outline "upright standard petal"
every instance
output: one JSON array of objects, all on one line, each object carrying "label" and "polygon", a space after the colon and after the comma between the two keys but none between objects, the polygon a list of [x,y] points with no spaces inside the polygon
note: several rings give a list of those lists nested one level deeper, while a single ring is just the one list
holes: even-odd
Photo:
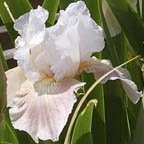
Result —
[{"label": "upright standard petal", "polygon": [[[48,58],[48,60],[51,66],[51,69],[54,74],[54,79],[57,81],[61,80],[65,78],[73,78],[75,75],[79,67],[80,62],[79,51],[78,34],[76,26],[70,26],[68,27],[56,25],[53,29],[52,32],[49,33],[50,36],[46,42],[47,48],[48,54],[47,52]],[[49,31],[51,29],[50,27]]]},{"label": "upright standard petal", "polygon": [[58,24],[66,25],[68,26],[76,24],[79,26],[75,28],[79,29],[78,30],[79,43],[80,57],[81,62],[88,60],[92,54],[92,53],[97,52],[99,52],[103,50],[105,44],[104,40],[103,31],[101,27],[95,23],[95,21],[90,17],[90,13],[88,9],[83,1],[77,1],[79,2],[72,3],[68,6],[66,10],[61,12],[58,20]]},{"label": "upright standard petal", "polygon": [[83,7],[87,7],[83,4],[82,0],[81,2],[74,3],[70,4],[66,10],[65,11],[61,11],[60,16],[55,26],[51,27],[47,29],[47,32],[49,36],[46,44],[47,46],[48,55],[49,61],[51,65],[51,70],[53,71],[54,75],[54,79],[58,81],[63,79],[64,78],[70,78],[74,77],[79,67],[80,62],[79,45],[78,25],[77,23],[78,19],[78,15],[82,14],[80,13],[85,13],[85,9],[83,9]]},{"label": "upright standard petal", "polygon": [[95,23],[93,19],[88,16],[80,16],[78,22],[78,31],[79,37],[80,41],[79,39],[80,56],[80,61],[83,62],[89,60],[91,55],[96,52],[99,52],[103,50],[105,46],[104,38],[103,33],[103,32],[102,28]]},{"label": "upright standard petal", "polygon": [[15,101],[14,105],[15,106],[10,109],[10,117],[14,128],[25,131],[30,134],[34,141],[38,143],[38,139],[44,140],[48,140],[57,141],[59,138],[59,136],[65,125],[67,121],[68,117],[72,110],[73,106],[76,101],[76,97],[73,91],[84,85],[84,83],[81,83],[76,80],[64,80],[60,82],[50,82],[46,80],[44,80],[34,83],[29,81],[25,81],[22,85],[20,90],[18,91],[16,96],[14,100]]},{"label": "upright standard petal", "polygon": [[81,62],[88,60],[89,60],[92,53],[101,51],[104,47],[104,40],[102,28],[95,23],[90,16],[89,10],[87,8],[84,2],[83,1],[79,1],[69,5],[65,11],[61,11],[60,16],[55,26],[51,27],[47,29],[47,32],[49,36],[47,42],[48,55],[49,61],[51,65],[51,69],[54,73],[54,77],[56,80],[60,80],[64,78],[74,77],[75,76]]},{"label": "upright standard petal", "polygon": [[[117,70],[116,70],[107,76],[102,82],[103,83],[107,82],[109,80],[115,80],[119,79],[120,80],[125,91],[128,96],[133,103],[137,103],[140,98],[141,97],[143,96],[142,92],[138,92],[138,90],[136,84],[131,80],[127,78],[130,78],[130,74],[129,73],[126,69],[122,68],[121,68]],[[113,70],[113,66],[111,65],[110,61],[104,60],[100,60],[93,58],[89,64],[89,66],[85,68],[85,71],[88,73],[94,73],[96,79],[100,78],[101,77],[105,74],[112,70]]]},{"label": "upright standard petal", "polygon": [[36,36],[40,34],[41,34],[41,33],[45,27],[44,23],[45,23],[48,17],[48,11],[47,11],[41,7],[39,5],[37,9],[33,9],[29,12],[25,14],[24,15],[19,17],[16,21],[14,25],[15,30],[17,30],[21,36],[26,40],[24,41],[28,41],[31,40],[31,42],[38,43],[40,42],[40,39]]},{"label": "upright standard petal", "polygon": [[83,1],[79,1],[72,3],[67,7],[65,11],[63,10],[60,11],[60,16],[57,23],[59,24],[66,25],[70,25],[76,23],[79,18],[79,16],[85,15],[86,16],[90,17],[90,14],[88,9]]},{"label": "upright standard petal", "polygon": [[24,15],[19,17],[16,21],[14,25],[15,30],[19,32],[20,36],[16,39],[16,47],[17,49],[22,48],[27,49],[25,48],[29,49],[34,46],[41,43],[44,39],[45,33],[45,23],[48,17],[48,12],[44,9],[41,7],[39,5],[37,9],[33,9],[28,13],[24,14]]},{"label": "upright standard petal", "polygon": [[25,78],[24,73],[20,67],[16,67],[16,68],[11,69],[6,72],[7,82],[7,107],[11,107],[15,104],[13,104],[13,100],[16,95],[16,92],[20,89],[21,85],[25,80]]},{"label": "upright standard petal", "polygon": [[34,80],[38,80],[42,78],[42,76],[39,72],[37,68],[34,64],[32,60],[32,57],[30,55],[30,50],[28,49],[18,49],[14,54],[15,59],[17,59],[18,66],[20,66],[23,70],[27,79]]},{"label": "upright standard petal", "polygon": [[14,55],[14,58],[18,61],[18,65],[22,67],[25,72],[25,75],[28,79],[35,80],[33,79],[38,80],[46,76],[51,76],[52,74],[52,72],[50,70],[49,62],[48,62],[46,53],[44,45],[45,41],[45,36],[46,32],[45,23],[48,17],[48,12],[44,9],[42,7],[38,6],[38,8],[30,11],[30,12],[20,17],[16,22],[14,26],[14,28],[18,31],[21,36],[18,36],[17,40],[16,38],[16,47],[17,49]]}]

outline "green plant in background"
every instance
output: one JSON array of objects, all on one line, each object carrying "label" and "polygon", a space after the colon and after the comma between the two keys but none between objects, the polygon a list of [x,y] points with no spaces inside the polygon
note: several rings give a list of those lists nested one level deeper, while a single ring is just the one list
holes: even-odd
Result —
[{"label": "green plant in background", "polygon": [[[127,94],[134,103],[137,102],[141,93],[136,92],[136,87],[132,81],[128,80],[129,76],[128,71],[119,67],[124,66],[130,71],[132,78],[138,86],[139,91],[143,89],[143,75],[141,70],[143,61],[144,51],[143,43],[144,41],[144,27],[143,23],[144,3],[142,0],[133,1],[125,0],[84,0],[94,21],[103,27],[105,39],[105,47],[103,51],[98,54],[93,54],[94,56],[111,60],[112,64],[109,61],[97,59],[92,59],[89,61],[80,64],[80,68],[77,74],[84,71],[79,78],[82,81],[86,82],[86,84],[82,90],[82,96],[78,97],[78,101],[74,107],[66,125],[61,134],[58,142],[46,141],[39,141],[40,144],[47,144],[52,143],[61,144],[65,143],[78,144],[126,144],[130,143],[135,144],[143,144],[144,139],[143,122],[144,117],[143,104],[143,100],[141,100],[135,105],[127,98]],[[6,71],[8,68],[2,52],[0,50],[0,59],[3,66],[0,65],[0,133],[0,143],[27,144],[33,144],[35,143],[28,134],[14,129],[9,118],[8,108],[5,108],[6,90],[6,84],[5,75],[2,68]],[[31,23],[27,24],[27,18],[26,16],[18,20],[15,25],[15,29],[18,30],[21,36],[17,44],[22,47],[23,43],[27,38],[32,40],[26,44],[38,45],[43,41],[43,23],[47,19],[43,17],[43,13],[47,14],[39,7],[38,13],[33,11],[30,12]],[[0,15],[3,22],[5,24],[10,35],[13,43],[18,34],[16,32],[13,28],[13,24],[18,17],[30,11],[32,7],[28,0],[17,0],[13,1],[9,0],[0,0]],[[49,51],[54,59],[57,59],[64,52],[57,49],[55,50],[53,41],[58,43],[58,48],[60,48],[67,43],[66,41],[77,39],[74,24],[81,15],[76,20],[74,15],[77,15],[81,9],[78,8],[69,15],[63,12],[58,23],[64,23],[64,30],[59,31],[62,36],[58,37],[56,33],[56,39],[46,40],[48,41],[47,45],[51,44]],[[37,143],[37,137],[43,140],[52,139],[53,141],[55,136],[48,138],[44,132],[40,137],[36,135],[36,140],[33,134],[36,132],[26,129],[31,128],[35,121],[32,121],[31,125],[28,126],[30,118],[24,123],[22,128],[17,121],[17,118],[22,118],[20,111],[24,111],[26,107],[23,105],[21,110],[17,108],[23,104],[21,102],[17,96],[16,102],[17,106],[12,109],[10,114],[15,128],[27,131]],[[56,21],[56,16],[60,9],[64,9],[75,0],[44,0],[42,6],[49,11],[49,18],[46,23],[47,26],[53,25]],[[32,62],[36,64],[42,62],[40,59],[36,61],[38,56],[42,53],[37,46],[37,51],[31,48],[30,52],[26,50],[18,51],[19,55],[16,59],[21,63],[23,68],[29,66],[29,61],[26,63],[22,63],[21,59],[27,59],[27,52],[32,55]],[[103,39],[100,33],[89,35],[89,32],[92,30],[90,26],[86,36],[83,31],[79,32],[81,37],[80,38],[86,37],[87,39],[83,40],[83,48],[90,45],[96,37],[100,37],[95,46],[100,49],[97,52],[101,51],[104,45],[97,46]],[[52,121],[49,119],[42,119],[43,124],[47,121],[52,124],[50,130],[50,134],[56,133],[61,125],[57,119]],[[16,68],[5,73],[8,75],[8,85],[10,80],[24,74]],[[78,27],[85,31],[84,27],[89,26],[90,19],[85,16],[79,23]],[[121,84],[118,82],[109,82],[103,86],[99,82],[105,83],[109,79],[121,79]],[[53,72],[56,73],[54,79],[59,80],[62,72],[58,73],[56,68],[53,68]],[[21,81],[16,81],[9,86],[13,88],[27,78],[21,77]],[[61,103],[57,101],[57,105],[54,110],[58,112]],[[34,85],[38,92],[41,85],[40,82]],[[37,26],[37,33],[34,34],[33,28],[28,25]],[[35,99],[35,104],[40,103],[42,99],[40,97]],[[23,94],[26,86],[22,86],[21,90],[19,95]],[[71,66],[71,71],[64,76],[71,75],[74,66]],[[61,29],[56,24],[50,32],[54,29]],[[12,71],[18,70],[16,74],[9,75]],[[30,75],[29,71],[25,71],[26,77]],[[25,35],[26,29],[29,28],[29,34]],[[67,70],[62,64],[58,67]],[[29,99],[25,99],[24,95],[23,102],[31,100]],[[77,96],[81,93],[81,90],[76,92]],[[94,74],[97,79],[96,83],[92,73]],[[46,91],[44,89],[39,92],[41,94]],[[53,93],[53,89],[49,89],[49,93]],[[65,38],[61,44],[58,40],[62,41],[61,38]],[[75,48],[74,41],[70,44]],[[120,85],[122,84],[125,91],[125,93]],[[43,107],[37,107],[37,111],[42,108]],[[49,113],[53,118],[55,114]],[[28,92],[32,95],[31,88]],[[114,69],[112,65],[116,66],[120,65]],[[78,87],[83,85],[83,83],[76,86]],[[30,71],[32,69],[31,64],[29,68]],[[55,34],[55,33],[51,33],[50,37]],[[67,101],[67,96],[63,100]],[[71,101],[69,96],[69,106]],[[61,120],[60,115],[57,112],[57,114]],[[37,17],[41,13],[41,17]],[[64,22],[63,16],[66,18]],[[82,52],[86,52],[85,48]],[[45,84],[45,80],[41,82]],[[42,127],[39,131],[43,131]],[[90,54],[95,51],[90,51]],[[12,95],[13,90],[9,95]],[[68,54],[71,54],[71,50]],[[49,79],[51,82],[53,79]],[[59,110],[60,113],[63,110]],[[36,128],[39,125],[35,125]],[[40,69],[43,70],[42,66]],[[46,116],[46,111],[44,111]],[[123,65],[119,64],[124,63]]]}]

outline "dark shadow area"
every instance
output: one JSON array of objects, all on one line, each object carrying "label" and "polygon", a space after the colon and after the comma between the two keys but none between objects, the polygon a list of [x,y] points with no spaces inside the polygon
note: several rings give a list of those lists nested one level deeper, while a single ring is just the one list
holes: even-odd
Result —
[{"label": "dark shadow area", "polygon": [[136,127],[133,139],[133,143],[131,144],[143,144],[144,142],[144,104],[141,102],[140,108],[137,121]]},{"label": "dark shadow area", "polygon": [[29,0],[33,7],[33,8],[37,8],[38,5],[42,5],[42,4],[44,0]]},{"label": "dark shadow area", "polygon": [[105,105],[106,123],[106,130],[107,144],[129,144],[128,141],[130,142],[129,130],[128,127],[127,114],[125,106],[123,102],[124,102],[124,95],[122,95],[122,89],[120,84],[118,81],[112,82],[114,81],[109,81],[105,86],[104,84],[105,96]]}]

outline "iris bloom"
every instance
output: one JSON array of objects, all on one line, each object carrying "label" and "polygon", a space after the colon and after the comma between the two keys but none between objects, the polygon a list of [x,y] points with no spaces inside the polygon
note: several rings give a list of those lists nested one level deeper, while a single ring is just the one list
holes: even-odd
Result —
[{"label": "iris bloom", "polygon": [[[90,73],[94,73],[95,77],[98,78],[109,71],[113,69],[113,68],[110,62],[106,60],[100,60],[96,58],[91,58],[92,53],[102,51],[105,45],[102,28],[95,23],[90,16],[90,14],[84,2],[78,0],[78,2],[70,4],[65,11],[60,11],[60,16],[55,26],[46,28],[45,23],[48,17],[48,12],[40,6],[36,9],[32,10],[20,17],[16,21],[14,27],[18,32],[20,36],[17,37],[15,44],[17,49],[13,57],[18,61],[18,66],[6,72],[8,85],[7,90],[8,102],[7,106],[10,107],[9,114],[10,112],[10,118],[15,129],[26,131],[32,137],[34,141],[38,143],[38,139],[57,141],[67,121],[68,117],[72,110],[73,106],[77,99],[74,91],[86,84],[75,79],[83,71]],[[113,80],[120,79],[124,88],[124,89],[131,100],[135,103],[140,99],[141,93],[137,91],[137,86],[129,79],[129,74],[125,69],[121,69],[114,72],[103,81],[104,84],[108,80]]]}]

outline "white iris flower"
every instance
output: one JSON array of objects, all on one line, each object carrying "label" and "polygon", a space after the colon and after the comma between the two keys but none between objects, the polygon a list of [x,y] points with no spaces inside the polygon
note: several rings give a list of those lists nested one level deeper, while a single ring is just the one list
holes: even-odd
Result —
[{"label": "white iris flower", "polygon": [[[77,99],[74,93],[75,90],[86,84],[76,80],[76,76],[83,71],[90,73],[94,73],[95,77],[98,78],[109,71],[113,69],[113,68],[110,62],[106,60],[99,60],[95,58],[91,58],[92,53],[102,51],[105,45],[104,40],[103,32],[102,28],[95,23],[90,16],[90,14],[84,2],[78,0],[78,2],[70,4],[65,11],[60,11],[60,16],[55,26],[46,28],[45,23],[48,17],[48,12],[40,6],[36,9],[32,10],[20,17],[16,21],[14,27],[20,35],[16,40],[16,51],[14,57],[18,63],[18,67],[11,69],[6,72],[8,85],[7,90],[8,102],[7,106],[10,107],[9,114],[14,128],[25,131],[32,137],[37,144],[39,139],[57,141],[59,140],[59,136],[63,129],[72,110],[73,106]],[[126,78],[129,77],[129,73],[125,69],[121,69],[114,72],[105,79],[103,83],[109,80],[113,80],[117,79],[121,80],[123,87],[127,94],[135,104],[141,96],[141,92],[137,92],[137,86],[130,80]]]}]

